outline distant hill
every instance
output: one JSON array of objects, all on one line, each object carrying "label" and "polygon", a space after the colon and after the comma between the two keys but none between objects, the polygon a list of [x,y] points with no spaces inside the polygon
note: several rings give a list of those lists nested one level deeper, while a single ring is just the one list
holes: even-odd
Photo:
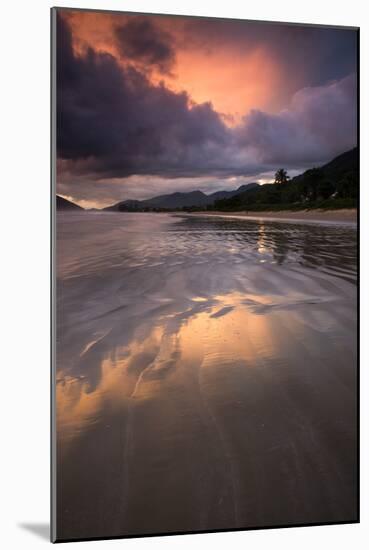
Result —
[{"label": "distant hill", "polygon": [[56,197],[56,206],[57,210],[84,210],[83,208],[76,204],[58,195]]},{"label": "distant hill", "polygon": [[169,194],[161,195],[145,200],[125,200],[103,209],[107,211],[138,211],[154,209],[175,209],[197,207],[203,207],[211,205],[217,200],[232,197],[235,195],[258,187],[258,183],[252,183],[242,186],[235,190],[229,191],[218,191],[208,195],[199,190],[190,192],[176,192]]},{"label": "distant hill", "polygon": [[215,200],[225,199],[226,198],[230,198],[236,195],[244,192],[248,192],[259,187],[259,184],[255,183],[249,183],[251,184],[246,184],[239,187],[238,189],[230,191],[221,191],[215,192],[211,194],[208,196],[211,200],[210,204],[215,202]]},{"label": "distant hill", "polygon": [[310,169],[286,182],[281,184],[265,184],[246,193],[240,193],[228,198],[217,200],[214,205],[215,209],[228,211],[253,210],[267,210],[313,208],[349,208],[357,206],[358,186],[358,150],[355,148],[338,156],[323,166]]},{"label": "distant hill", "polygon": [[[325,176],[334,179],[339,179],[345,176],[349,173],[357,173],[358,169],[358,149],[354,148],[341,154],[319,168]],[[292,179],[291,182],[298,183],[310,176],[312,170],[317,170],[313,168],[308,170]]]}]

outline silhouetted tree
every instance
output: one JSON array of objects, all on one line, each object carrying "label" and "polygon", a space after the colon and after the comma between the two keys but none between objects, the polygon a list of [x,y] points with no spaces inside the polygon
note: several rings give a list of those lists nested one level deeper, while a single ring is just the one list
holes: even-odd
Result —
[{"label": "silhouetted tree", "polygon": [[275,174],[275,183],[278,184],[283,184],[287,183],[290,178],[289,177],[287,173],[287,171],[282,168],[281,167]]}]

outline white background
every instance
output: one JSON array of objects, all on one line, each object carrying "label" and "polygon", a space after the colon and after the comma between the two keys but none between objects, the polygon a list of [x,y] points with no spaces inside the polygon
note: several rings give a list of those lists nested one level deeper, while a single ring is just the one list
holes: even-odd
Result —
[{"label": "white background", "polygon": [[[1,6],[0,53],[0,80],[1,175],[0,184],[1,262],[0,309],[2,348],[0,364],[1,447],[0,488],[0,543],[4,549],[32,549],[48,544],[46,537],[49,512],[49,163],[49,9],[53,4],[47,0],[9,0]],[[114,0],[71,0],[57,4],[67,6],[245,18],[361,26],[361,157],[362,271],[361,275],[362,315],[361,405],[362,410],[361,465],[362,509],[361,524],[204,535],[79,543],[99,548],[123,546],[136,550],[147,548],[184,548],[190,544],[194,550],[204,546],[241,548],[308,549],[328,546],[340,549],[367,547],[369,536],[368,467],[368,347],[365,342],[369,337],[366,330],[368,304],[368,209],[369,199],[368,162],[368,43],[369,17],[364,3],[357,0],[344,1],[310,0],[306,2],[287,0],[249,2],[229,0],[215,4],[214,0]],[[43,537],[34,531],[42,531]]]}]

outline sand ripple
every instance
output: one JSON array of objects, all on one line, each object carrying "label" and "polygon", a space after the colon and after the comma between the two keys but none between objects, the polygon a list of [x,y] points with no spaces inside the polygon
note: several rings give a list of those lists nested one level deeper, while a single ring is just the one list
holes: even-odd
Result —
[{"label": "sand ripple", "polygon": [[58,304],[57,364],[58,374],[59,527],[64,537],[100,536],[349,520],[355,518],[356,407],[356,233],[351,227],[217,219],[180,219],[167,215],[85,214],[58,214]]}]

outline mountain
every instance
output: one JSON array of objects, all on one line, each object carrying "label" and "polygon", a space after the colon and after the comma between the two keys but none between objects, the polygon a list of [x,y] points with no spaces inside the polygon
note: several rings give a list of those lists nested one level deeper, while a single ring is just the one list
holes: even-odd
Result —
[{"label": "mountain", "polygon": [[[318,168],[324,175],[332,179],[339,179],[350,173],[357,173],[358,169],[358,149],[354,148],[339,155],[324,165]],[[311,168],[303,173],[293,178],[291,182],[297,183],[301,182],[311,174]]]},{"label": "mountain", "polygon": [[357,206],[358,187],[359,183],[358,174],[358,152],[355,148],[336,157],[325,165],[307,170],[303,173],[282,184],[265,184],[249,191],[240,193],[228,198],[217,200],[214,207],[220,210],[272,210],[294,208],[351,208]]},{"label": "mountain", "polygon": [[170,194],[163,195],[152,198],[148,200],[141,201],[144,206],[173,209],[171,208],[179,208],[195,206],[202,206],[207,204],[207,195],[200,191],[195,191],[191,192],[177,192]]},{"label": "mountain", "polygon": [[326,175],[330,177],[341,177],[350,173],[358,174],[359,157],[358,150],[359,149],[355,148],[336,157],[322,168]]},{"label": "mountain", "polygon": [[242,186],[235,190],[229,191],[218,191],[208,195],[199,190],[190,192],[176,192],[169,194],[161,195],[145,200],[125,200],[103,209],[107,211],[129,211],[149,209],[171,209],[197,207],[203,207],[211,205],[217,200],[231,197],[235,195],[258,187],[258,183],[252,183]]},{"label": "mountain", "polygon": [[230,198],[241,193],[255,189],[260,185],[256,183],[249,183],[251,184],[246,184],[239,187],[238,189],[230,191],[221,191],[215,192],[209,195],[207,196],[213,200],[207,204],[212,204],[216,200]]},{"label": "mountain", "polygon": [[83,208],[76,204],[58,195],[56,195],[56,206],[57,210],[84,210]]}]

